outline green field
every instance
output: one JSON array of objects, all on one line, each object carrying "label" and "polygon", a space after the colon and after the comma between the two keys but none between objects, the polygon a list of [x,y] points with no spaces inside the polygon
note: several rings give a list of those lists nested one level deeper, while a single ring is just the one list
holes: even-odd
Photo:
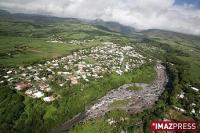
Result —
[{"label": "green field", "polygon": [[[98,45],[103,41],[107,41],[112,40],[120,35],[110,32],[104,31],[93,26],[85,24],[81,24],[80,22],[70,22],[66,21],[62,22],[53,22],[49,24],[39,24],[24,22],[13,21],[8,21],[0,20],[0,65],[4,66],[8,66],[25,65],[34,63],[66,55],[70,53],[79,49],[87,48]],[[70,41],[73,40],[83,41],[85,40],[89,40],[94,38],[94,42],[85,42],[81,44],[75,44],[77,43],[71,44]],[[54,42],[50,42],[55,40],[61,42],[52,43]]]}]

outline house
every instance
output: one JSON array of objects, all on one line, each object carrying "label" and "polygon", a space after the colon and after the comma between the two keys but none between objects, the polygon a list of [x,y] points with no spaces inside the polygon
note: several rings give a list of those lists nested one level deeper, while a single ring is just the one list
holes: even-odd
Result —
[{"label": "house", "polygon": [[200,90],[194,87],[192,87],[190,88],[197,92]]},{"label": "house", "polygon": [[38,86],[39,86],[40,90],[44,91],[45,90],[49,87],[49,84],[48,84],[44,82],[40,82]]},{"label": "house", "polygon": [[11,82],[13,82],[11,81],[15,78],[10,78],[6,81]]},{"label": "house", "polygon": [[59,84],[60,87],[62,87],[66,84],[64,83]]},{"label": "house", "polygon": [[13,72],[11,70],[7,72],[7,74],[11,74]]},{"label": "house", "polygon": [[40,98],[44,96],[44,93],[40,91],[38,91],[32,94],[33,99],[34,98]]},{"label": "house", "polygon": [[110,125],[115,124],[113,123],[117,123],[112,119],[108,119],[107,121],[109,124]]},{"label": "house", "polygon": [[21,91],[26,90],[31,87],[31,85],[25,82],[19,82],[21,83],[17,83],[15,89]]},{"label": "house", "polygon": [[184,98],[184,94],[186,93],[182,92],[181,93],[181,94],[177,96],[180,98]]},{"label": "house", "polygon": [[190,104],[194,107],[197,105],[194,103]]},{"label": "house", "polygon": [[71,78],[70,76],[71,83],[72,85],[77,84],[78,84],[78,82],[77,78],[72,76]]},{"label": "house", "polygon": [[55,97],[53,96],[48,96],[50,97],[45,97],[42,99],[46,102],[51,102],[55,100]]},{"label": "house", "polygon": [[21,76],[26,77],[27,74],[23,73],[22,72]]},{"label": "house", "polygon": [[183,113],[187,112],[183,109],[175,106],[174,106],[175,109]]},{"label": "house", "polygon": [[120,75],[122,75],[123,71],[119,70],[116,70],[116,73]]},{"label": "house", "polygon": [[36,90],[32,89],[29,89],[25,91],[25,94],[30,96],[34,93],[35,93]]},{"label": "house", "polygon": [[195,114],[195,109],[192,109],[191,112],[193,114]]},{"label": "house", "polygon": [[53,90],[49,87],[48,87],[43,91],[50,92]]},{"label": "house", "polygon": [[26,68],[29,70],[34,69],[30,66]]},{"label": "house", "polygon": [[45,78],[47,77],[45,77],[40,78],[44,81],[48,80]]},{"label": "house", "polygon": [[34,76],[34,80],[37,81],[41,80],[38,76]]},{"label": "house", "polygon": [[7,79],[8,78],[10,77],[7,75],[6,76],[2,76]]}]

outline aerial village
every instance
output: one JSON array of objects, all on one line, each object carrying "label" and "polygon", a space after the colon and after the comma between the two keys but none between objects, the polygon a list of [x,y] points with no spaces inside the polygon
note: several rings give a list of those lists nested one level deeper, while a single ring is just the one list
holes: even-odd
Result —
[{"label": "aerial village", "polygon": [[[193,102],[189,105],[187,105],[192,107],[192,108],[190,113],[196,115],[196,113],[200,113],[200,109],[199,112],[196,112],[195,109],[197,105],[196,105],[195,101]],[[185,98],[185,93],[183,90],[180,92],[181,93],[177,95],[177,98],[180,100],[184,100]],[[190,85],[185,85],[188,87],[195,93],[199,93],[199,89]],[[186,110],[182,108],[175,106],[174,107],[175,109],[183,113],[186,113]]]},{"label": "aerial village", "polygon": [[121,75],[126,72],[128,72],[140,66],[146,62],[152,61],[148,59],[142,55],[135,51],[134,47],[130,46],[122,46],[118,44],[115,44],[111,42],[105,42],[101,44],[101,45],[87,49],[80,50],[69,55],[64,57],[62,57],[48,61],[42,64],[36,64],[31,66],[14,68],[9,70],[5,70],[4,74],[0,76],[2,77],[0,83],[8,82],[8,84],[18,91],[25,95],[35,99],[41,99],[46,102],[51,102],[55,100],[59,97],[53,90],[52,85],[51,87],[50,82],[56,82],[56,84],[62,88],[67,85],[71,86],[79,83],[80,82],[87,82],[101,78],[103,78],[106,73],[115,73]]}]

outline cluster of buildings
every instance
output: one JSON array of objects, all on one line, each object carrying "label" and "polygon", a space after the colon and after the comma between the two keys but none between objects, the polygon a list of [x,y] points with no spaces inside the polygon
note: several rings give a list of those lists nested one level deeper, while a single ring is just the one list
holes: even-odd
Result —
[{"label": "cluster of buildings", "polygon": [[[200,110],[196,112],[195,110],[196,106],[196,103],[194,103],[195,101],[189,105],[190,107],[191,105],[192,109],[190,113],[193,114],[197,115],[195,114],[199,113],[200,115]],[[183,91],[181,91],[180,94],[177,95],[177,97],[179,100],[183,100],[188,98],[184,96],[187,94]],[[187,86],[187,87],[192,90],[193,90],[194,94],[195,92],[198,93],[199,91],[199,89],[190,85]],[[186,110],[185,109],[174,106],[175,109],[183,113],[186,113]]]},{"label": "cluster of buildings", "polygon": [[37,64],[30,66],[24,67],[20,66],[19,68],[6,70],[1,77],[3,77],[0,82],[1,83],[7,82],[17,90],[22,92],[26,95],[33,98],[43,99],[46,102],[51,102],[55,100],[57,96],[53,91],[51,83],[57,84],[56,85],[61,88],[67,86],[71,86],[79,83],[80,82],[88,82],[96,79],[103,78],[105,73],[115,73],[121,75],[126,72],[130,71],[135,68],[140,66],[149,60],[140,54],[135,51],[133,47],[129,46],[123,46],[115,44],[111,42],[105,42],[99,46],[86,49],[80,50],[71,54],[67,56],[56,59],[51,60],[46,62],[42,64]]},{"label": "cluster of buildings", "polygon": [[89,40],[81,40],[83,41],[77,40],[72,40],[68,42],[71,44],[79,45],[87,43],[92,42],[95,40],[93,39]]},{"label": "cluster of buildings", "polygon": [[[80,45],[81,45],[92,42],[95,40],[93,39],[89,40],[70,40],[67,44]],[[64,44],[65,43],[66,44],[66,42],[60,41],[63,39],[61,37],[53,35],[53,36],[48,38],[51,40],[45,42],[52,43],[57,43]]]}]

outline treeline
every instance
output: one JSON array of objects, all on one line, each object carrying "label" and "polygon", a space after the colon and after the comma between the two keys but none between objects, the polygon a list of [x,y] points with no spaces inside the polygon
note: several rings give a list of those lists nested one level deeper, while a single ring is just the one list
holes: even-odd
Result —
[{"label": "treeline", "polygon": [[16,120],[18,120],[21,115],[24,111],[24,108],[25,106],[23,102],[24,101],[24,97],[18,94],[13,90],[12,90],[7,86],[2,86],[1,84],[0,91],[0,124],[0,132],[4,133],[9,132],[14,132],[14,128],[13,128],[15,124]]}]

